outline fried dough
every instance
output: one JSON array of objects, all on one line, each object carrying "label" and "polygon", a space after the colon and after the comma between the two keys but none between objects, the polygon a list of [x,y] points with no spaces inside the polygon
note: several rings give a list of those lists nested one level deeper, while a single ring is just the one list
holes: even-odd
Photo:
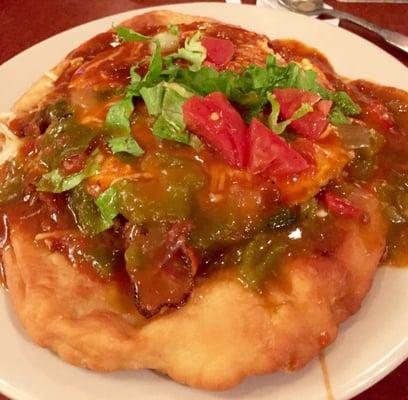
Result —
[{"label": "fried dough", "polygon": [[[188,303],[180,309],[167,311],[149,320],[140,316],[128,297],[122,293],[117,283],[97,280],[79,272],[60,253],[52,253],[25,230],[23,224],[10,224],[10,245],[4,253],[4,262],[9,290],[13,305],[30,337],[39,345],[50,349],[71,364],[99,371],[150,368],[167,374],[176,381],[199,388],[221,390],[233,387],[247,376],[270,373],[278,370],[292,371],[302,367],[336,338],[339,324],[359,309],[361,302],[369,289],[376,269],[385,248],[385,224],[379,211],[379,203],[371,194],[361,191],[354,194],[353,202],[367,212],[370,222],[364,225],[352,220],[343,220],[344,240],[333,254],[292,259],[284,265],[278,278],[268,283],[262,296],[246,288],[226,269],[204,279],[200,278]],[[123,23],[139,32],[146,26],[214,21],[165,11],[150,13],[135,17]],[[245,65],[265,59],[265,55],[270,52],[267,39],[261,35],[251,34],[252,42],[244,40],[238,45],[239,65]],[[52,89],[52,80],[47,74],[15,105],[13,111],[19,113],[34,109]],[[73,62],[82,63],[81,50],[86,42],[52,70],[58,77]]]},{"label": "fried dough", "polygon": [[355,202],[370,215],[370,223],[362,225],[348,220],[344,226],[346,237],[334,255],[296,259],[283,266],[280,278],[270,283],[262,297],[244,287],[225,273],[220,273],[198,283],[189,302],[182,308],[146,321],[121,296],[120,288],[114,283],[107,284],[95,281],[74,269],[62,255],[50,252],[26,234],[21,226],[11,226],[11,245],[4,258],[10,294],[15,308],[26,330],[35,342],[54,351],[64,360],[75,365],[101,371],[148,368],[158,370],[178,381],[195,387],[214,390],[226,389],[234,386],[247,376],[268,373],[279,370],[292,371],[302,367],[337,337],[338,324],[357,311],[370,286],[385,245],[385,226],[380,216],[378,202],[370,195],[361,193],[355,196]]}]

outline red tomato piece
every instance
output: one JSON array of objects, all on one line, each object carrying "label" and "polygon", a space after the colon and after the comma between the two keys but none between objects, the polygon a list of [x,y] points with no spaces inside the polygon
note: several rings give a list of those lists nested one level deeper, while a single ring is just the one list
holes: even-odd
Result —
[{"label": "red tomato piece", "polygon": [[320,100],[320,96],[315,93],[299,89],[289,88],[284,89],[274,89],[273,93],[280,105],[280,111],[283,118],[286,119],[290,118],[294,112],[298,110],[303,103],[313,105]]},{"label": "red tomato piece", "polygon": [[222,93],[218,92],[214,92],[203,98],[195,96],[190,99],[184,104],[183,109],[184,120],[188,129],[195,134],[201,139],[210,147],[219,152],[225,161],[233,167],[241,169],[246,167],[248,156],[248,136],[246,126],[241,116]]},{"label": "red tomato piece", "polygon": [[324,194],[324,202],[328,210],[336,214],[347,218],[360,219],[364,216],[364,212],[360,209],[354,206],[350,201],[343,197],[338,196],[329,191]]},{"label": "red tomato piece", "polygon": [[320,100],[315,106],[314,108],[315,110],[320,112],[326,116],[328,115],[331,109],[333,102],[329,100]]},{"label": "red tomato piece", "polygon": [[314,111],[307,114],[301,118],[291,123],[291,127],[300,135],[313,140],[317,139],[326,128],[328,124],[327,116],[332,106],[332,102],[327,100],[320,100],[320,96],[318,94],[298,89],[289,88],[287,89],[275,89],[274,92],[276,98],[280,105],[282,117],[286,119],[292,117],[293,113],[298,110],[303,103],[307,103],[314,106]]},{"label": "red tomato piece", "polygon": [[332,102],[328,100],[320,100],[314,107],[314,111],[311,112],[305,115],[301,118],[292,122],[291,126],[300,136],[306,137],[312,140],[318,139],[321,134],[326,128],[328,124],[328,120],[327,116],[331,108]]},{"label": "red tomato piece", "polygon": [[368,105],[366,109],[367,114],[379,127],[380,128],[385,130],[389,130],[395,127],[395,122],[393,116],[389,112],[387,108],[383,104],[376,101],[371,101]]},{"label": "red tomato piece", "polygon": [[248,155],[248,135],[247,128],[240,114],[231,104],[225,96],[219,92],[210,93],[206,98],[207,104],[209,104],[210,108],[212,107],[216,113],[219,109],[221,119],[225,119],[225,124],[227,124],[231,140],[235,147],[238,159],[238,166],[244,167],[247,165]]},{"label": "red tomato piece", "polygon": [[308,168],[308,164],[304,158],[296,151],[289,146],[285,141],[273,132],[258,120],[253,118],[249,127],[250,145],[249,171],[255,174],[261,173],[265,173],[270,176],[274,176],[289,175],[298,173]]},{"label": "red tomato piece", "polygon": [[364,106],[364,112],[372,126],[380,132],[384,134],[387,142],[395,151],[400,152],[400,151],[407,152],[408,150],[408,130],[402,128],[397,125],[393,115],[385,105],[375,100],[370,99]]},{"label": "red tomato piece", "polygon": [[204,37],[201,41],[202,45],[206,48],[207,52],[207,56],[206,60],[211,64],[209,65],[214,65],[217,69],[223,66],[229,62],[232,58],[235,51],[235,46],[230,40],[226,39],[217,38],[209,37]]}]

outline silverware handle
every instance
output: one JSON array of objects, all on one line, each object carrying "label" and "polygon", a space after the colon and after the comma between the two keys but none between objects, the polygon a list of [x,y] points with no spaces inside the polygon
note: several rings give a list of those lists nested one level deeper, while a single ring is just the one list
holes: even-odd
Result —
[{"label": "silverware handle", "polygon": [[382,37],[385,41],[394,46],[408,53],[408,37],[404,35],[397,32],[382,28],[377,25],[348,13],[336,10],[326,9],[328,10],[324,10],[324,14],[330,15],[336,18],[348,20],[365,28],[377,34]]}]

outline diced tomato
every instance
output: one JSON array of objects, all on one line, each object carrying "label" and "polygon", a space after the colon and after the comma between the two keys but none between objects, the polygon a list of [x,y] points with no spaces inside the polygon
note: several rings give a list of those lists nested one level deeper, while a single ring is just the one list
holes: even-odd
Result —
[{"label": "diced tomato", "polygon": [[320,96],[315,93],[297,89],[287,88],[289,89],[275,89],[274,93],[281,107],[281,115],[286,119],[290,118],[294,112],[298,110],[303,103],[307,103],[314,106],[314,111],[307,114],[301,118],[291,123],[291,127],[300,135],[313,140],[317,139],[326,128],[328,124],[327,116],[332,106],[332,102],[328,100],[320,100]]},{"label": "diced tomato", "polygon": [[329,191],[324,194],[324,202],[328,210],[336,214],[347,218],[360,219],[364,216],[364,212],[360,209],[354,206],[350,201],[343,197],[338,196]]},{"label": "diced tomato", "polygon": [[376,101],[371,101],[366,108],[366,112],[369,118],[381,129],[385,130],[389,130],[395,127],[395,122],[393,117],[386,108],[383,104]]},{"label": "diced tomato", "polygon": [[306,137],[310,139],[318,139],[321,134],[326,128],[328,124],[328,120],[327,116],[331,108],[332,102],[328,100],[320,100],[314,107],[314,111],[307,114],[301,118],[292,122],[291,127],[300,135]]},{"label": "diced tomato", "polygon": [[188,129],[195,134],[201,139],[210,147],[219,152],[226,162],[233,167],[241,169],[246,167],[248,156],[248,136],[246,126],[241,116],[230,103],[226,97],[220,92],[214,92],[203,98],[195,96],[188,100],[183,107],[184,120]]},{"label": "diced tomato", "polygon": [[284,89],[274,89],[273,93],[280,105],[280,111],[283,118],[286,119],[290,118],[294,112],[298,110],[303,103],[313,105],[320,100],[320,96],[315,93],[299,89],[289,88]]},{"label": "diced tomato", "polygon": [[206,48],[207,52],[207,56],[206,60],[213,65],[218,69],[228,63],[232,58],[235,51],[235,46],[230,40],[226,39],[217,38],[209,37],[204,37],[201,41],[202,45]]},{"label": "diced tomato", "polygon": [[296,151],[289,146],[285,141],[273,132],[258,120],[253,118],[249,127],[250,145],[249,171],[255,174],[262,173],[272,176],[289,175],[301,172],[307,168],[308,164],[304,158]]},{"label": "diced tomato", "polygon": [[398,152],[408,152],[408,130],[404,129],[396,123],[393,114],[389,111],[385,105],[375,100],[370,99],[364,107],[364,112],[370,126],[384,134],[385,139],[392,149]]},{"label": "diced tomato", "polygon": [[321,100],[314,106],[315,110],[319,111],[326,116],[328,115],[331,109],[333,102],[329,100]]},{"label": "diced tomato", "polygon": [[238,156],[239,164],[244,167],[247,165],[248,153],[248,135],[246,126],[240,114],[231,104],[225,96],[221,93],[213,92],[206,97],[208,104],[215,109],[215,113],[221,110],[219,114],[221,119],[225,119],[229,129],[232,142],[235,147]]}]

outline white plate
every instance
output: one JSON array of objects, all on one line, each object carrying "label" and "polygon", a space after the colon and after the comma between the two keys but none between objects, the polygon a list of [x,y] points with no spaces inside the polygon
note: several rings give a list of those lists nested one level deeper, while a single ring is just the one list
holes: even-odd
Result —
[{"label": "white plate", "polygon": [[[6,294],[2,291],[0,298],[0,391],[18,400],[102,400],[139,398],[144,400],[161,399],[256,399],[293,400],[301,398],[309,400],[326,400],[326,392],[319,364],[316,360],[299,372],[289,375],[278,373],[267,376],[250,378],[238,387],[230,391],[219,393],[199,391],[182,386],[148,371],[97,374],[65,364],[49,352],[33,345],[24,333],[11,308]],[[406,293],[408,286],[408,269],[381,268],[377,275],[374,285],[359,313],[343,324],[338,340],[326,350],[326,358],[331,383],[336,400],[347,399],[364,390],[387,374],[408,356],[408,299]],[[375,46],[348,32],[313,19],[285,12],[252,6],[235,6],[216,3],[189,4],[160,7],[186,13],[217,18],[267,35],[271,38],[296,38],[324,52],[340,74],[355,78],[362,77],[389,85],[407,89],[408,71],[402,64]],[[123,20],[147,10],[138,10],[101,19],[59,34],[25,51],[0,67],[0,87],[4,88],[0,100],[0,110],[6,111],[20,95],[25,92],[32,82],[83,41]]]}]

